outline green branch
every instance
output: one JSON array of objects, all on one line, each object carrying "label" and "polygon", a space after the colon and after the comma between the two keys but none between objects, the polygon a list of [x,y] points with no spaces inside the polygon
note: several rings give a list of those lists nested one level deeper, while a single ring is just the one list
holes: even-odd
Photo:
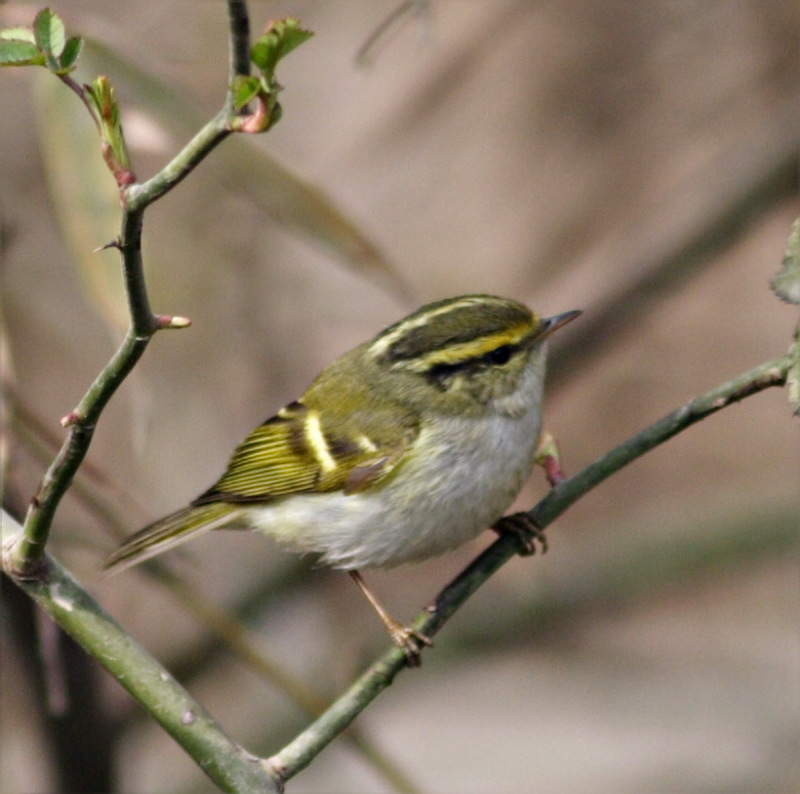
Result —
[{"label": "green branch", "polygon": [[[785,385],[794,354],[790,353],[756,367],[692,400],[609,452],[578,474],[557,486],[529,513],[536,525],[544,528],[564,512],[578,499],[612,474],[650,450],[668,440],[692,425],[728,406],[767,388]],[[796,341],[792,349],[799,347]]]},{"label": "green branch", "polygon": [[124,193],[125,206],[129,212],[142,211],[150,204],[167,193],[189,175],[204,158],[232,132],[230,123],[233,117],[226,106],[192,138],[178,155],[147,182],[131,185]]},{"label": "green branch", "polygon": [[237,77],[247,77],[250,73],[250,32],[249,17],[245,0],[228,0],[229,44],[229,68],[227,105],[230,113],[235,113],[235,95],[233,86]]},{"label": "green branch", "polygon": [[58,453],[46,472],[30,505],[21,537],[13,549],[9,561],[12,571],[25,578],[34,577],[38,575],[53,518],[61,499],[68,489],[89,448],[99,415],[119,385],[141,356],[149,340],[149,336],[139,337],[131,329],[116,353],[92,385],[77,408],[62,420],[62,424],[69,427],[68,435]]},{"label": "green branch", "polygon": [[[554,487],[527,515],[543,530],[580,498],[612,474],[695,423],[731,404],[768,388],[785,384],[793,356],[789,354],[755,368],[691,401],[623,443],[571,478]],[[394,647],[367,670],[322,716],[267,762],[276,775],[287,781],[302,770],[386,688],[407,663],[404,652]],[[454,580],[440,592],[433,602],[413,623],[413,629],[432,637],[483,583],[520,551],[520,539],[511,533],[502,536],[479,556]]]},{"label": "green branch", "polygon": [[[53,559],[45,554],[40,561],[37,579],[17,579],[16,583],[68,633],[105,667],[130,693],[181,745],[207,775],[225,792],[279,792],[279,786],[259,759],[249,754],[225,734],[217,723],[150,654],[146,651]],[[20,525],[2,511],[3,532],[13,535],[21,531]]]}]

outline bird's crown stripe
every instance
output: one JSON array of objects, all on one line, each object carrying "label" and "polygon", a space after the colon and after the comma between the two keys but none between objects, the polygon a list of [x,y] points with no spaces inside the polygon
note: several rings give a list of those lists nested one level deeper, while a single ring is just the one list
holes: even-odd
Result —
[{"label": "bird's crown stripe", "polygon": [[401,321],[380,334],[370,346],[369,351],[374,357],[379,357],[386,353],[396,341],[404,336],[410,331],[428,324],[432,319],[466,307],[487,302],[486,297],[466,296],[466,297],[439,304],[424,311],[420,311]]},{"label": "bird's crown stripe", "polygon": [[399,368],[420,372],[424,372],[436,366],[443,365],[455,365],[482,358],[488,353],[504,345],[516,346],[531,332],[531,326],[527,323],[521,323],[513,327],[501,332],[479,337],[466,342],[442,346],[414,359],[398,361],[395,366]]}]

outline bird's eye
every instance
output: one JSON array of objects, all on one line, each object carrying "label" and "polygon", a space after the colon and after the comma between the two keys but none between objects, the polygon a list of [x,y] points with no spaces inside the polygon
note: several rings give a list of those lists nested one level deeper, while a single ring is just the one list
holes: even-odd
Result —
[{"label": "bird's eye", "polygon": [[485,359],[488,363],[495,365],[503,365],[507,363],[511,356],[511,346],[507,345],[503,345],[486,354]]}]

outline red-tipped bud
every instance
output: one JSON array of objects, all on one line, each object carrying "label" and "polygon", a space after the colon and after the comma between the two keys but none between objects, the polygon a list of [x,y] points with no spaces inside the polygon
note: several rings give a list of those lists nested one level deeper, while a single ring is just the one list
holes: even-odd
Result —
[{"label": "red-tipped bud", "polygon": [[157,317],[156,325],[159,330],[168,329],[180,329],[190,326],[192,322],[190,318],[179,316],[161,315]]},{"label": "red-tipped bud", "polygon": [[65,428],[70,427],[76,424],[81,421],[82,417],[77,411],[71,411],[60,420],[60,425]]}]

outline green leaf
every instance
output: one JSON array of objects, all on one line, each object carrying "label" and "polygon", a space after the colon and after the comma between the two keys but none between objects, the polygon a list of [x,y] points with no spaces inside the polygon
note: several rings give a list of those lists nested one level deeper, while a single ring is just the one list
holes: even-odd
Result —
[{"label": "green leaf", "polygon": [[115,99],[114,89],[108,77],[100,75],[90,84],[84,86],[89,104],[98,123],[102,140],[109,145],[116,165],[124,169],[129,169],[130,163],[121,123],[119,107]]},{"label": "green leaf", "polygon": [[300,28],[299,20],[292,18],[287,18],[283,20],[273,21],[262,36],[257,40],[252,49],[251,60],[271,82],[277,62],[311,37],[314,33]]},{"label": "green leaf", "polygon": [[0,65],[7,66],[41,65],[45,65],[45,57],[34,44],[27,41],[0,38]]},{"label": "green leaf", "polygon": [[787,244],[786,252],[782,264],[782,270],[770,281],[770,286],[779,298],[789,303],[800,304],[800,217],[794,223]]},{"label": "green leaf", "polygon": [[251,53],[251,61],[265,74],[270,75],[274,73],[275,64],[277,63],[277,43],[272,36],[266,34],[258,39],[253,46]]},{"label": "green leaf", "polygon": [[45,8],[38,13],[34,22],[34,34],[37,45],[46,58],[48,68],[56,72],[59,68],[58,60],[63,52],[65,45],[65,30],[63,22],[59,16],[49,8]]},{"label": "green leaf", "polygon": [[4,39],[20,41],[24,41],[35,45],[35,37],[31,28],[19,27],[13,27],[0,30],[0,40]]},{"label": "green leaf", "polygon": [[283,21],[283,27],[281,34],[278,60],[281,59],[313,36],[313,32],[301,28],[299,20],[292,18],[288,18]]},{"label": "green leaf", "polygon": [[76,62],[82,51],[84,42],[82,37],[75,36],[68,39],[66,43],[62,54],[59,60],[60,68],[58,73],[64,74],[74,70]]},{"label": "green leaf", "polygon": [[259,93],[262,87],[261,79],[256,76],[239,76],[233,80],[232,86],[235,108],[238,112],[249,103],[254,100]]}]

